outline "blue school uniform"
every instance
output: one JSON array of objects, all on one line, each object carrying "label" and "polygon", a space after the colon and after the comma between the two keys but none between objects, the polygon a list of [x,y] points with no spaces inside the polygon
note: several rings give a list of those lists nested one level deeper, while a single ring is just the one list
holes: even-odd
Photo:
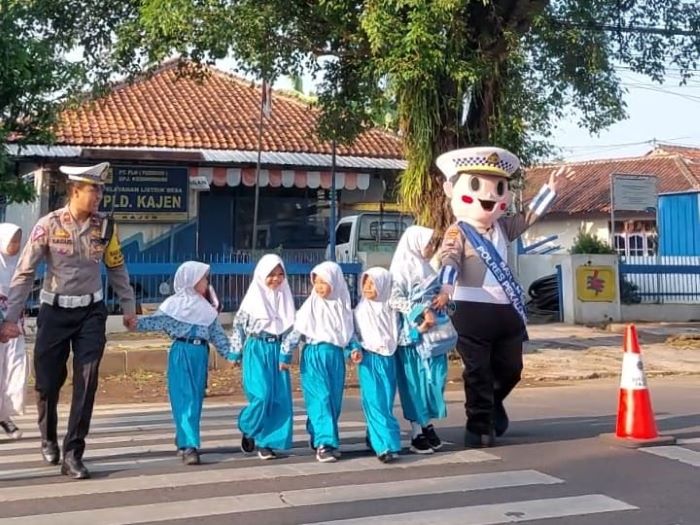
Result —
[{"label": "blue school uniform", "polygon": [[[447,352],[443,347],[437,352],[430,352],[428,357],[417,350],[415,342],[415,325],[411,321],[410,315],[419,302],[411,299],[410,292],[394,282],[390,303],[392,307],[401,313],[398,346],[396,353],[396,371],[397,385],[404,418],[409,421],[415,422],[422,426],[427,426],[431,419],[446,418],[447,412],[444,394],[447,378],[448,365]],[[429,305],[431,300],[426,300],[425,305]]]},{"label": "blue school uniform", "polygon": [[282,450],[291,448],[293,440],[293,408],[291,383],[289,370],[279,370],[280,349],[283,337],[261,332],[252,331],[256,323],[247,312],[239,311],[234,320],[232,345],[235,352],[243,352],[242,381],[248,404],[239,414],[238,427],[243,435],[253,438],[258,447]]},{"label": "blue school uniform", "polygon": [[168,355],[167,379],[169,399],[176,431],[176,443],[178,448],[200,448],[200,419],[205,394],[209,343],[213,343],[219,354],[232,361],[237,357],[232,353],[229,340],[218,319],[208,326],[195,325],[179,321],[165,314],[158,313],[151,316],[139,318],[137,325],[137,331],[165,331],[173,340]]},{"label": "blue school uniform", "polygon": [[[314,448],[326,447],[339,448],[340,440],[338,423],[341,414],[346,372],[345,361],[347,353],[343,348],[329,343],[307,340],[300,357],[300,380],[307,413],[306,427],[310,437],[310,441]],[[290,363],[293,349],[305,338],[299,331],[292,331],[282,344],[281,362]]]}]

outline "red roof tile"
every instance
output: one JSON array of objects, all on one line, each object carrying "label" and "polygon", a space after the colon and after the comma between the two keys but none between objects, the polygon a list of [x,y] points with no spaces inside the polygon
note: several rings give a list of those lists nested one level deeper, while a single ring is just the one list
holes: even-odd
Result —
[{"label": "red roof tile", "polygon": [[[103,97],[62,113],[57,130],[57,144],[88,147],[146,147],[230,150],[256,150],[261,96],[261,88],[235,76],[210,67],[204,80],[178,76],[177,62],[168,62],[152,73],[132,83],[119,85]],[[262,143],[264,151],[331,154],[331,145],[317,139],[315,129],[319,110],[294,97],[272,92],[272,117],[266,120]],[[377,129],[368,131],[359,136],[352,145],[338,147],[338,155],[398,159],[403,157],[401,141],[395,135]]]},{"label": "red roof tile", "polygon": [[[610,178],[612,174],[654,175],[658,177],[658,193],[682,191],[700,188],[700,166],[696,166],[677,155],[666,156],[650,156],[622,159],[612,159],[566,164],[576,171],[569,184],[564,184],[550,212],[572,213],[610,212]],[[552,170],[561,165],[530,168],[526,170],[524,198],[526,202],[532,199],[541,186],[546,183]]]},{"label": "red roof tile", "polygon": [[646,155],[651,156],[659,156],[678,155],[688,160],[700,161],[700,148],[685,146],[681,146],[665,144],[662,144],[657,146]]}]

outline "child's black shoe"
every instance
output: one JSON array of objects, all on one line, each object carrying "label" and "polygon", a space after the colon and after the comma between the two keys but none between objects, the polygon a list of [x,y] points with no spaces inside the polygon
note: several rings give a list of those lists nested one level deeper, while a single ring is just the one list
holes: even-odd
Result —
[{"label": "child's black shoe", "polygon": [[433,425],[431,423],[426,427],[422,427],[422,431],[426,438],[432,450],[436,451],[442,448],[443,444],[436,432]]},{"label": "child's black shoe", "polygon": [[255,442],[254,438],[243,435],[241,441],[241,451],[245,454],[251,454],[255,452]]},{"label": "child's black shoe", "polygon": [[198,452],[196,448],[188,448],[184,450],[182,458],[185,465],[196,465],[200,464],[200,457]]},{"label": "child's black shoe", "polygon": [[322,446],[317,449],[316,454],[316,460],[322,463],[335,462],[337,461],[337,457],[333,453],[333,449],[330,447]]},{"label": "child's black shoe", "polygon": [[390,452],[386,452],[377,456],[377,459],[382,463],[387,464],[392,462],[399,458],[398,457],[398,456]]},{"label": "child's black shoe", "polygon": [[417,454],[432,454],[433,450],[430,445],[425,435],[421,433],[417,436],[411,440],[410,451]]}]

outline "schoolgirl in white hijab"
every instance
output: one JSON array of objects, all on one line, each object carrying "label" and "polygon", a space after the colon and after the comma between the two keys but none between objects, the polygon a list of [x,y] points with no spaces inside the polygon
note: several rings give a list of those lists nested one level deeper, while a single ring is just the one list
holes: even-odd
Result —
[{"label": "schoolgirl in white hijab", "polygon": [[165,300],[154,315],[139,318],[136,329],[140,331],[165,331],[173,340],[168,356],[167,376],[169,397],[176,429],[176,441],[179,454],[186,465],[199,465],[200,431],[200,421],[207,376],[209,343],[213,344],[222,356],[232,362],[237,358],[232,354],[229,339],[218,320],[218,310],[205,298],[210,295],[208,279],[210,267],[202,262],[188,261],[179,266],[173,281],[175,294]]},{"label": "schoolgirl in white hijab", "polygon": [[363,411],[367,422],[367,442],[382,463],[387,463],[397,459],[400,448],[400,427],[393,413],[393,406],[396,393],[396,361],[394,354],[397,348],[398,336],[398,314],[389,304],[392,281],[390,272],[382,268],[370,268],[361,276],[362,298],[354,312],[357,346],[361,348],[363,354],[358,370]]},{"label": "schoolgirl in white hijab", "polygon": [[[12,416],[24,413],[26,384],[28,372],[27,360],[23,330],[20,335],[10,340],[6,343],[0,343],[0,427],[11,439],[19,439],[22,435],[21,431],[12,420]],[[0,223],[0,310],[5,311],[7,297],[9,296],[10,284],[18,261],[22,232],[18,225],[7,223]]]},{"label": "schoolgirl in white hijab", "polygon": [[[393,282],[390,305],[401,314],[401,326],[398,343],[396,368],[397,384],[404,418],[410,422],[412,430],[411,452],[422,454],[430,454],[442,447],[442,443],[431,423],[432,419],[442,418],[446,417],[446,405],[444,399],[444,391],[447,378],[447,358],[446,354],[435,357],[423,358],[416,349],[413,337],[416,332],[425,332],[433,326],[436,320],[435,313],[431,308],[432,299],[426,302],[414,303],[414,291],[432,279],[435,279],[437,274],[430,261],[434,254],[429,252],[434,233],[431,229],[419,226],[410,226],[404,233],[399,242],[390,267]],[[409,317],[413,309],[425,304],[422,324],[416,327]]]},{"label": "schoolgirl in white hijab", "polygon": [[306,337],[307,341],[328,343],[343,348],[347,346],[353,334],[353,322],[350,297],[346,282],[341,269],[335,262],[325,262],[316,266],[312,272],[312,282],[315,286],[318,279],[330,286],[330,293],[326,298],[322,297],[316,292],[312,292],[303,304],[298,313],[295,324],[295,329]]},{"label": "schoolgirl in white hijab", "polygon": [[243,353],[242,383],[249,404],[239,413],[238,425],[242,435],[241,448],[244,453],[251,453],[257,448],[259,458],[266,460],[277,458],[275,450],[291,449],[293,434],[293,412],[291,383],[288,369],[279,365],[282,338],[293,328],[295,317],[294,299],[286,275],[286,271],[282,258],[273,254],[267,254],[261,258],[256,266],[252,281],[234,319],[232,342],[233,351],[238,354]]},{"label": "schoolgirl in white hijab", "polygon": [[301,353],[300,364],[301,384],[308,414],[307,425],[311,446],[316,449],[318,462],[333,462],[339,458],[339,443],[338,421],[341,411],[345,377],[345,353],[353,335],[353,319],[349,292],[340,266],[332,262],[325,262],[316,266],[311,272],[312,291],[298,312],[293,331],[283,344],[281,361],[285,367],[291,361],[291,352],[302,339],[306,343]]}]

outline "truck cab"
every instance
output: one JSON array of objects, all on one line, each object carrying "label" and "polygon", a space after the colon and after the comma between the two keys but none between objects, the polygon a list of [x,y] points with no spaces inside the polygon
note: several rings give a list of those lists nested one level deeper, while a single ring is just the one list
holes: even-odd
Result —
[{"label": "truck cab", "polygon": [[[376,266],[388,268],[399,240],[401,236],[408,226],[412,225],[414,221],[411,216],[397,213],[377,213],[373,212],[344,217],[336,225],[336,261],[341,262],[360,262],[364,268]],[[330,246],[327,246],[327,256],[330,255]]]}]

